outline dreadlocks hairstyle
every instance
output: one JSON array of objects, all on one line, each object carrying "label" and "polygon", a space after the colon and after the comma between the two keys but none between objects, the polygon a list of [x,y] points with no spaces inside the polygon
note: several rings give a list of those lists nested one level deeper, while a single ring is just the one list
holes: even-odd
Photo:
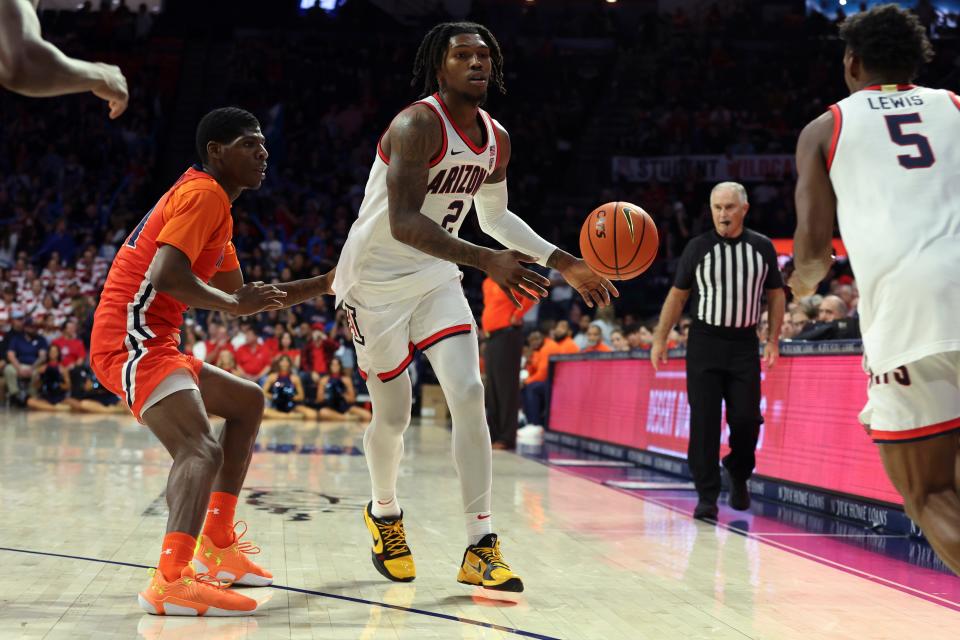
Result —
[{"label": "dreadlocks hairstyle", "polygon": [[259,122],[253,114],[243,109],[235,107],[222,107],[209,112],[201,119],[196,131],[196,150],[202,163],[206,163],[208,159],[207,146],[208,142],[212,141],[225,144],[231,142],[250,129],[259,128]]},{"label": "dreadlocks hairstyle", "polygon": [[416,54],[413,71],[412,87],[423,86],[422,98],[431,95],[439,89],[435,73],[442,65],[451,37],[464,33],[480,35],[489,45],[492,65],[492,80],[502,94],[506,94],[503,73],[503,57],[498,41],[485,26],[471,22],[449,22],[436,25],[424,37]]},{"label": "dreadlocks hairstyle", "polygon": [[913,80],[921,65],[932,60],[934,53],[923,26],[914,14],[893,4],[877,5],[868,11],[859,13],[845,20],[839,28],[839,36],[855,54],[861,58],[864,67],[873,73],[881,74],[889,79]]}]

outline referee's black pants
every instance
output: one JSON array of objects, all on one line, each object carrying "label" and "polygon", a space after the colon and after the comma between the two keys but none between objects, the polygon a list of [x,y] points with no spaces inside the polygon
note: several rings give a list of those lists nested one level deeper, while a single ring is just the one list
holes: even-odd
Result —
[{"label": "referee's black pants", "polygon": [[687,350],[687,392],[690,409],[690,437],[688,451],[688,463],[701,501],[716,503],[721,489],[721,477],[718,463],[721,433],[722,401],[726,402],[727,422],[730,428],[729,446],[731,451],[721,462],[734,479],[745,480],[751,476],[755,465],[755,450],[763,418],[760,412],[761,389],[760,384],[760,361],[756,336],[729,338],[696,332],[691,328]]},{"label": "referee's black pants", "polygon": [[485,345],[485,369],[486,373],[485,400],[487,417],[492,441],[501,442],[512,448],[516,443],[520,402],[520,384],[519,379],[524,339],[523,330],[519,327],[508,327],[491,333]]}]

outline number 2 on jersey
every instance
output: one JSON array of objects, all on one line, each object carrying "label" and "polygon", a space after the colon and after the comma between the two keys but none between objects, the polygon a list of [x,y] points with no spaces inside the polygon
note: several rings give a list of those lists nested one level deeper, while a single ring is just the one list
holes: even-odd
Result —
[{"label": "number 2 on jersey", "polygon": [[928,138],[918,133],[906,133],[902,130],[904,125],[917,124],[922,122],[920,114],[915,112],[906,114],[890,115],[884,116],[891,140],[899,146],[915,146],[918,155],[898,155],[897,158],[901,166],[907,169],[913,169],[928,168],[935,163],[935,157]]},{"label": "number 2 on jersey", "polygon": [[451,203],[448,208],[456,213],[447,214],[442,220],[441,225],[444,229],[451,233],[454,231],[454,226],[459,219],[463,212],[464,204],[465,204],[462,200],[458,200]]}]

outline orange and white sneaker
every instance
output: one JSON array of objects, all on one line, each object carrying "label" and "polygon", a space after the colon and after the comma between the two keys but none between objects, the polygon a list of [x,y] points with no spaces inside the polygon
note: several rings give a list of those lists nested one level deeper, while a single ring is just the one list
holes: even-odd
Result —
[{"label": "orange and white sneaker", "polygon": [[189,563],[183,569],[179,578],[168,582],[159,570],[153,570],[151,582],[145,590],[138,595],[139,604],[144,611],[153,615],[198,616],[241,616],[252,615],[259,605],[255,600],[232,591],[227,590],[229,583],[215,579],[206,574],[197,574]]},{"label": "orange and white sneaker", "polygon": [[235,535],[234,542],[226,548],[219,548],[207,535],[201,534],[198,539],[193,562],[198,573],[208,573],[216,579],[228,581],[237,586],[269,586],[273,580],[273,575],[252,561],[248,556],[259,553],[261,548],[248,541],[240,541],[247,531],[246,522],[238,521],[235,525],[243,525],[243,530],[239,535]]}]

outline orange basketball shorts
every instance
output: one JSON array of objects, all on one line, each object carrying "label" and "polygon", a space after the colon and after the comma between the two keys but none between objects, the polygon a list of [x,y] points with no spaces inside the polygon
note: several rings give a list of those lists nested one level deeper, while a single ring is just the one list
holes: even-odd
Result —
[{"label": "orange basketball shorts", "polygon": [[186,370],[192,377],[195,383],[199,384],[198,377],[204,363],[191,355],[182,354],[178,349],[179,341],[177,332],[145,339],[136,339],[129,333],[95,331],[91,340],[90,365],[101,384],[124,401],[138,421],[143,422],[141,414],[145,403],[157,386],[169,376],[181,369]]}]

